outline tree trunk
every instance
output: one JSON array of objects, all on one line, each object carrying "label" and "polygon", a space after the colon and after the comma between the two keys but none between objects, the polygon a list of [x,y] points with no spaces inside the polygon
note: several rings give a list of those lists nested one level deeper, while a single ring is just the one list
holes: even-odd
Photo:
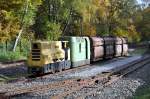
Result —
[{"label": "tree trunk", "polygon": [[29,50],[33,49],[31,48],[32,42],[32,40],[30,36],[28,35],[29,44],[30,44]]},{"label": "tree trunk", "polygon": [[26,13],[27,15],[28,9],[28,1],[30,0],[26,0],[26,4],[24,12],[21,19],[21,25],[20,26],[21,28],[15,42],[13,49],[14,53],[16,50],[16,49],[19,39],[20,38],[23,31],[24,24],[24,20]]},{"label": "tree trunk", "polygon": [[69,26],[71,19],[71,10],[70,12],[69,19],[67,21],[66,25],[64,27],[62,34],[62,36],[67,34],[65,34],[65,33],[67,29],[68,25]]},{"label": "tree trunk", "polygon": [[15,42],[13,49],[14,53],[16,50],[16,48],[20,37],[23,31],[23,26],[21,30],[20,30]]}]

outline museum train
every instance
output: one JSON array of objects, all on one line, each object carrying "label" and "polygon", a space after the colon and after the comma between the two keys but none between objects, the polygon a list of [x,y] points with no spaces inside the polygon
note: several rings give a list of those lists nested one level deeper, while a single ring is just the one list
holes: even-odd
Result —
[{"label": "museum train", "polygon": [[60,72],[60,71],[73,68],[90,64],[100,60],[106,59],[110,59],[115,57],[126,56],[128,55],[128,42],[126,37],[114,37],[110,36],[100,37],[79,37],[71,36],[68,36],[61,38],[60,41],[35,41],[32,43],[32,47],[30,53],[29,53],[27,62],[28,66],[28,73],[31,74],[40,74]]}]

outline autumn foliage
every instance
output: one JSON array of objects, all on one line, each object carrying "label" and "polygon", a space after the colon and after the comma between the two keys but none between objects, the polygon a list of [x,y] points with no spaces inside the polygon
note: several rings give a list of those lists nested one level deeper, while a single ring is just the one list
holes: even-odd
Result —
[{"label": "autumn foliage", "polygon": [[[72,36],[75,35],[80,36],[84,35],[88,36],[105,35],[111,35],[124,36],[128,37],[130,42],[136,42],[142,40],[146,40],[143,38],[149,39],[150,31],[149,25],[150,25],[149,21],[150,15],[149,16],[150,11],[150,7],[146,7],[142,8],[138,5],[136,0],[0,0],[0,42],[3,42],[15,40],[20,30],[23,29],[21,37],[23,38],[26,37],[30,38],[31,40],[36,39],[53,40],[57,40],[61,36],[68,35]],[[27,13],[24,13],[25,9],[27,10]]]}]

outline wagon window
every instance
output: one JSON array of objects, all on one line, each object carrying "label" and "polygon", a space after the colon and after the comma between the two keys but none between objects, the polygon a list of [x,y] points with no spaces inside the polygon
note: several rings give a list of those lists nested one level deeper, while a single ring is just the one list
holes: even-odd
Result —
[{"label": "wagon window", "polygon": [[81,54],[81,42],[79,45],[79,51]]}]

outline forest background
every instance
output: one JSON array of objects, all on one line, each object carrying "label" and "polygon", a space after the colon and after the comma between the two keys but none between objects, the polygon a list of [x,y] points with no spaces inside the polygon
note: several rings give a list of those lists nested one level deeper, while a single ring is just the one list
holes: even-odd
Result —
[{"label": "forest background", "polygon": [[144,41],[150,41],[150,0],[141,0],[141,4],[136,0],[0,0],[0,51],[5,53],[0,53],[0,60],[12,59],[16,59],[21,56],[27,56],[28,50],[29,52],[31,42],[36,39],[45,40],[56,40],[62,36],[123,36],[128,37],[129,41],[134,43]]}]

